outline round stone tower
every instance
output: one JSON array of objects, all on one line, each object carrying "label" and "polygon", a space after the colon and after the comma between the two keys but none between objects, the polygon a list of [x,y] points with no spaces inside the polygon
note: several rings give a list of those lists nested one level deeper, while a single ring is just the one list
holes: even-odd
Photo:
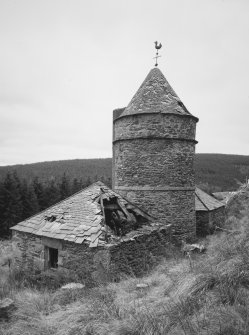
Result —
[{"label": "round stone tower", "polygon": [[192,239],[195,235],[196,228],[195,217],[195,183],[193,166],[195,150],[195,134],[197,118],[190,114],[169,84],[162,73],[158,68],[153,68],[149,73],[137,92],[126,108],[114,110],[113,117],[113,189],[121,195],[153,216],[160,222],[167,224],[172,224],[173,235],[179,239],[183,238]]}]

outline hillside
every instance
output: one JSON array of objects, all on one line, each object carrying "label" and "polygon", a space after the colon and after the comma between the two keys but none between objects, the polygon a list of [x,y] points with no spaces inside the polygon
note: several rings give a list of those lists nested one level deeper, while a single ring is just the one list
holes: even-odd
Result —
[{"label": "hillside", "polygon": [[[89,177],[93,180],[104,178],[107,179],[111,177],[111,170],[112,162],[111,158],[107,158],[103,159],[82,159],[55,161],[21,165],[5,166],[0,167],[0,181],[3,180],[7,172],[16,170],[17,173],[20,179],[25,178],[29,181],[35,177],[39,177],[40,181],[45,181],[53,179],[59,180],[65,172],[71,180],[75,178],[85,180]],[[247,177],[249,177],[249,156],[217,154],[196,154],[195,164],[196,178],[196,183],[203,189],[210,192],[215,191],[220,191],[233,190],[237,189],[240,183],[244,183]]]},{"label": "hillside", "polygon": [[249,156],[236,155],[214,154],[196,154],[195,164],[196,178],[196,183],[202,188],[207,191],[229,191],[236,190],[241,183],[245,183],[249,176]]},{"label": "hillside", "polygon": [[[226,229],[221,233],[209,237],[201,242],[207,246],[207,254],[184,256],[176,249],[172,249],[172,258],[163,261],[149,273],[139,279],[133,276],[116,283],[111,283],[92,288],[72,289],[59,289],[63,283],[76,279],[72,277],[65,277],[61,271],[46,272],[39,275],[16,268],[9,271],[7,264],[12,261],[15,253],[15,247],[7,242],[1,242],[0,255],[0,299],[11,298],[17,309],[11,312],[13,317],[6,322],[0,322],[0,335],[18,335],[22,334],[43,335],[163,335],[248,335],[249,329],[248,309],[249,305],[249,268],[248,264],[249,250],[249,235],[248,226],[249,210],[248,206],[249,192],[249,186],[245,184],[231,200],[228,205],[229,215]],[[240,204],[240,216],[237,215],[237,204]]]},{"label": "hillside", "polygon": [[0,167],[0,180],[3,180],[7,172],[11,172],[16,171],[20,179],[24,179],[31,180],[35,177],[39,177],[39,181],[45,181],[53,179],[57,180],[61,178],[65,172],[70,179],[76,178],[79,179],[87,179],[88,176],[93,180],[102,176],[105,177],[111,177],[111,168],[112,162],[111,158],[105,158],[101,159],[79,159],[71,160],[51,161],[28,164],[19,165],[5,166]]}]

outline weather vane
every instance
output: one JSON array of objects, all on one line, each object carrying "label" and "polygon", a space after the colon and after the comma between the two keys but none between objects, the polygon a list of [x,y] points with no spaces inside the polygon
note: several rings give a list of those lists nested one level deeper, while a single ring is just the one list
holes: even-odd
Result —
[{"label": "weather vane", "polygon": [[152,59],[156,59],[156,64],[155,65],[157,68],[158,64],[158,58],[162,56],[159,56],[158,54],[158,50],[162,48],[162,44],[160,42],[159,45],[157,41],[153,42],[155,43],[156,55],[157,56]]}]

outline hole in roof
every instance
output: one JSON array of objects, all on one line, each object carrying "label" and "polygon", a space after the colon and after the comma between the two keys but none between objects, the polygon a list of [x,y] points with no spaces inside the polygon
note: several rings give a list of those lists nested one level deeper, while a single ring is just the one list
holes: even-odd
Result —
[{"label": "hole in roof", "polygon": [[103,204],[105,215],[105,219],[106,223],[117,236],[123,236],[130,232],[139,228],[145,223],[149,222],[144,216],[139,215],[134,211],[126,208],[126,207],[122,202],[118,201],[118,197],[114,197],[110,199],[103,199]]},{"label": "hole in roof", "polygon": [[45,219],[46,221],[51,222],[55,221],[57,217],[54,215],[50,215],[52,216],[46,216]]}]

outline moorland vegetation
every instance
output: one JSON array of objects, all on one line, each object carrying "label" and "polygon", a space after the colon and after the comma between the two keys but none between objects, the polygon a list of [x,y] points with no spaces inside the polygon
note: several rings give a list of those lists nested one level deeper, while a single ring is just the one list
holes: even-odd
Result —
[{"label": "moorland vegetation", "polygon": [[249,184],[241,187],[228,202],[226,210],[227,215],[225,228],[201,241],[207,246],[207,252],[202,255],[191,254],[188,258],[176,249],[170,260],[164,260],[151,271],[140,278],[133,276],[124,278],[118,283],[111,283],[92,288],[84,288],[76,290],[63,290],[59,288],[63,283],[78,280],[57,271],[52,274],[44,273],[39,281],[33,281],[32,273],[16,268],[14,258],[16,251],[14,245],[7,241],[2,241],[0,260],[1,264],[0,295],[1,299],[8,297],[14,301],[16,308],[9,321],[0,323],[0,335],[82,335],[186,335],[248,335],[249,329]]}]

